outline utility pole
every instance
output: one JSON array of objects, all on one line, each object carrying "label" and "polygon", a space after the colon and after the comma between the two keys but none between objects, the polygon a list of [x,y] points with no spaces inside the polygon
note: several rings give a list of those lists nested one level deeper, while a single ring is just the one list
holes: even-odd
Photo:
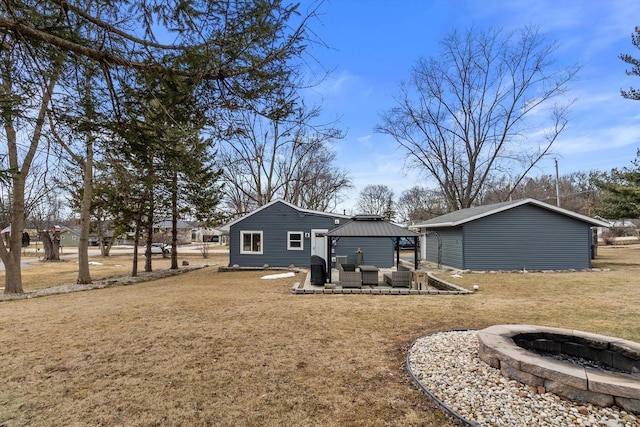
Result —
[{"label": "utility pole", "polygon": [[559,182],[558,163],[557,158],[555,158],[555,162],[556,182],[556,192],[557,206],[560,207],[560,195]]}]

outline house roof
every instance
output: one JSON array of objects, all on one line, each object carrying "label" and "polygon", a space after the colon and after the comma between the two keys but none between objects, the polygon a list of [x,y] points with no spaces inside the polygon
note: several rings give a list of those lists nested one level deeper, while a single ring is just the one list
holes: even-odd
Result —
[{"label": "house roof", "polygon": [[319,211],[310,210],[301,208],[291,203],[285,201],[281,199],[276,199],[258,208],[253,211],[226,224],[219,228],[222,230],[228,232],[231,226],[236,224],[257,213],[277,203],[281,203],[302,213],[324,216],[335,218],[343,218],[347,219],[351,218],[350,216],[333,213],[330,213]]},{"label": "house roof", "polygon": [[369,215],[361,215],[352,218],[352,220],[326,233],[328,237],[418,237],[420,234],[384,220],[382,217]]},{"label": "house roof", "polygon": [[530,198],[491,204],[464,209],[455,211],[412,226],[416,228],[441,228],[458,226],[475,220],[499,213],[516,207],[528,204],[532,205],[596,226],[606,227],[607,223],[603,221],[592,218],[555,206]]},{"label": "house roof", "polygon": [[59,228],[58,232],[59,231],[61,233],[72,233],[70,234],[80,235],[80,232],[77,230],[64,226],[54,226]]},{"label": "house roof", "polygon": [[[172,220],[164,220],[157,222],[155,225],[156,227],[168,229],[172,228]],[[178,220],[177,223],[177,229],[184,229],[191,228],[190,224],[182,220]]]}]

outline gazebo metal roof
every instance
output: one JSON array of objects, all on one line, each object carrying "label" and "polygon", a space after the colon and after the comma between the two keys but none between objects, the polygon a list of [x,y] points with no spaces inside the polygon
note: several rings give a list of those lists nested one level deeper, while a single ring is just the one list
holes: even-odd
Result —
[{"label": "gazebo metal roof", "polygon": [[384,220],[381,216],[373,215],[359,215],[352,218],[352,220],[327,232],[326,235],[330,237],[419,237],[419,233],[407,229]]}]

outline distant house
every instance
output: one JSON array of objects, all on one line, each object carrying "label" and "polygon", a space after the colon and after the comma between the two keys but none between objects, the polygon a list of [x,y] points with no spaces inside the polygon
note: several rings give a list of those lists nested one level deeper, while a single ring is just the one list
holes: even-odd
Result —
[{"label": "distant house", "polygon": [[[172,223],[171,219],[158,222],[154,226],[153,242],[164,243],[171,243]],[[177,240],[178,244],[186,244],[191,242],[191,225],[181,220],[177,220]]]},{"label": "distant house", "polygon": [[217,228],[195,227],[191,229],[191,241],[194,243],[207,243],[213,245],[226,245],[228,242],[228,232]]},{"label": "distant house", "polygon": [[77,231],[70,228],[64,227],[60,227],[59,235],[60,239],[60,247],[78,247],[79,243],[80,233]]},{"label": "distant house", "polygon": [[561,270],[590,268],[594,248],[597,243],[594,238],[592,228],[606,226],[605,222],[532,199],[518,200],[463,209],[414,225],[421,233],[421,255],[424,260],[460,269],[483,270]]},{"label": "distant house", "polygon": [[605,219],[599,218],[608,223],[608,227],[598,227],[598,238],[602,240],[605,244],[630,244],[637,243],[640,238],[640,220],[634,219],[622,219],[609,221]]}]

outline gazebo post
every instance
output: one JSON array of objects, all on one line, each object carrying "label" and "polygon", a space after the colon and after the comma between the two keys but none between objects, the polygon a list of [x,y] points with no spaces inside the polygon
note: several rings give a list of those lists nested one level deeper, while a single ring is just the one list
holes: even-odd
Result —
[{"label": "gazebo post", "polygon": [[396,237],[395,240],[396,260],[396,270],[397,272],[400,264],[400,237]]},{"label": "gazebo post", "polygon": [[332,271],[331,259],[332,247],[333,238],[332,237],[328,237],[327,242],[328,242],[327,249],[327,256],[326,260],[327,270],[327,283],[331,283],[332,281],[331,273]]},{"label": "gazebo post", "polygon": [[418,238],[416,237],[412,238],[414,239],[414,270],[418,270],[419,265],[418,258]]}]

